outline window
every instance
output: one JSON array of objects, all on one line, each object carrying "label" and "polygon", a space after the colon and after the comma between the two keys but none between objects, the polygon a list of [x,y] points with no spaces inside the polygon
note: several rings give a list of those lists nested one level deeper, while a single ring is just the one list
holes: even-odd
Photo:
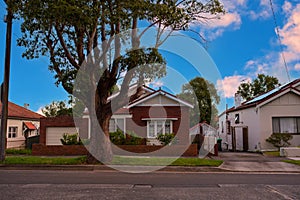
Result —
[{"label": "window", "polygon": [[147,137],[150,138],[155,138],[160,134],[172,133],[173,132],[172,128],[173,129],[172,125],[173,125],[171,120],[150,120],[152,121],[147,121]]},{"label": "window", "polygon": [[109,132],[116,132],[117,130],[118,129],[124,132],[125,132],[125,125],[124,121],[125,122],[124,118],[112,118],[110,119],[109,128]]},{"label": "window", "polygon": [[17,127],[9,127],[8,132],[8,138],[16,138],[17,136]]},{"label": "window", "polygon": [[300,117],[273,117],[272,120],[272,125],[273,133],[287,133],[296,134],[300,134]]},{"label": "window", "polygon": [[235,114],[235,124],[239,124],[240,122],[240,118],[239,114]]}]

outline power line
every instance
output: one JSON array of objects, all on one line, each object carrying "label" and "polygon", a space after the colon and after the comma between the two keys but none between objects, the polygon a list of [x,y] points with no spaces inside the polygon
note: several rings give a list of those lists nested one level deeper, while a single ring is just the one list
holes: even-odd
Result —
[{"label": "power line", "polygon": [[283,47],[280,35],[278,26],[277,21],[274,10],[274,8],[272,0],[270,0],[270,4],[273,16],[275,26],[276,34],[277,37],[279,42],[281,54],[285,67],[285,68],[287,75],[289,83],[291,81],[290,78],[289,72],[287,64],[284,53],[283,48]]}]

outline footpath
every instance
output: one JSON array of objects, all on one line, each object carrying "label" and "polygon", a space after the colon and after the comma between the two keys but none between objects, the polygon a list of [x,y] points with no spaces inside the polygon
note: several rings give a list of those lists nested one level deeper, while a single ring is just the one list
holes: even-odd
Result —
[{"label": "footpath", "polygon": [[106,171],[118,171],[138,173],[157,171],[170,172],[217,172],[258,173],[300,173],[300,166],[298,165],[282,162],[282,160],[293,159],[291,158],[268,156],[262,154],[256,153],[227,152],[226,152],[219,152],[219,155],[215,157],[210,157],[213,159],[224,160],[223,164],[218,167],[206,167],[202,166],[196,167],[174,166],[136,166],[114,165],[110,166],[100,165],[0,165],[0,170],[65,170],[67,171],[72,170],[99,171],[97,170]]}]

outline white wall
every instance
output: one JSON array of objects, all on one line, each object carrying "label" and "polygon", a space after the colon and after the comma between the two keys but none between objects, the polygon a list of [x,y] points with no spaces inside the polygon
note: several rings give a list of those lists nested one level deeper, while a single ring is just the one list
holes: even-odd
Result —
[{"label": "white wall", "polygon": [[[297,95],[293,93],[288,93],[265,105],[260,108],[260,116],[262,122],[263,122],[261,127],[260,138],[263,150],[264,149],[274,148],[273,146],[265,141],[265,139],[269,137],[272,133],[272,117],[300,117],[300,97]],[[296,146],[300,145],[300,136],[298,135],[293,135],[293,140],[291,141],[292,145]]]}]

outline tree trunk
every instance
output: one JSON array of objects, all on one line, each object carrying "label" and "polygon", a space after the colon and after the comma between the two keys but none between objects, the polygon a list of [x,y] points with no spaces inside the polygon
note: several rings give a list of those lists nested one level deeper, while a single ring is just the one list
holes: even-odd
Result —
[{"label": "tree trunk", "polygon": [[103,121],[99,120],[96,118],[90,117],[91,123],[91,134],[90,143],[88,147],[89,153],[87,156],[87,163],[91,164],[95,164],[100,162],[104,164],[109,164],[111,161],[113,157],[110,140],[109,137],[109,123],[107,123],[107,121],[109,122],[109,119]]}]

